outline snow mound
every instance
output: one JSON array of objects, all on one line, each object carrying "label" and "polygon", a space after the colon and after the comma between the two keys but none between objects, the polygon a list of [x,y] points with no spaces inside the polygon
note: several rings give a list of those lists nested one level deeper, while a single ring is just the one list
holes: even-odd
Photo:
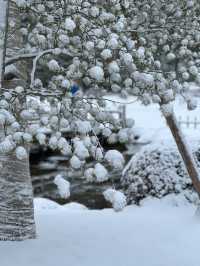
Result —
[{"label": "snow mound", "polygon": [[64,210],[77,211],[88,210],[88,208],[82,204],[75,202],[71,202],[66,204],[61,206],[63,207],[62,208],[66,209]]},{"label": "snow mound", "polygon": [[1,266],[8,266],[18,265],[23,266],[53,266],[57,265],[88,266],[109,266],[113,265],[118,266],[175,266],[199,266],[199,238],[200,230],[199,223],[194,218],[195,209],[192,205],[176,207],[166,207],[169,204],[155,199],[150,201],[145,205],[141,207],[131,206],[126,207],[122,212],[116,213],[111,210],[87,211],[83,216],[83,212],[63,211],[57,210],[49,212],[45,209],[42,213],[36,210],[37,233],[38,238],[34,241],[30,240],[19,243],[17,242],[0,242],[1,258]]},{"label": "snow mound", "polygon": [[178,207],[191,206],[191,203],[187,200],[183,194],[174,194],[174,193],[167,195],[160,199],[153,197],[148,197],[142,200],[141,199],[140,206],[145,207],[156,206],[158,207],[162,205],[164,207],[165,205],[165,208]]},{"label": "snow mound", "polygon": [[58,211],[79,211],[88,210],[88,208],[82,204],[76,202],[72,202],[62,205],[59,204],[51,200],[43,198],[34,198],[34,208],[36,212],[41,211],[55,210]]},{"label": "snow mound", "polygon": [[56,210],[62,207],[62,206],[55,202],[48,199],[42,198],[35,198],[34,201],[34,208],[36,211],[47,210]]}]

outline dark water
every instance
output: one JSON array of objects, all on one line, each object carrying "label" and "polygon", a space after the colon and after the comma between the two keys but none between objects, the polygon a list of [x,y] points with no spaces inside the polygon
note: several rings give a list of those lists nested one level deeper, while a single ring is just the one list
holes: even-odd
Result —
[{"label": "dark water", "polygon": [[[49,198],[61,204],[64,204],[73,201],[83,204],[89,208],[96,209],[100,209],[110,207],[103,197],[102,192],[106,189],[110,187],[118,188],[120,184],[121,173],[111,173],[112,177],[108,182],[104,182],[103,184],[89,183],[82,179],[83,174],[81,171],[77,171],[73,172],[69,171],[69,161],[67,157],[63,156],[58,153],[36,146],[31,149],[30,160],[30,167],[34,191],[34,195],[36,196]],[[71,195],[69,199],[65,200],[61,199],[59,195],[56,187],[53,182],[54,178],[57,174],[61,174],[66,177],[69,181],[71,185]],[[114,147],[122,151],[127,162],[138,149],[140,149],[141,145],[133,145],[131,149],[128,150],[126,146]],[[92,167],[91,162],[88,162],[89,166]]]}]

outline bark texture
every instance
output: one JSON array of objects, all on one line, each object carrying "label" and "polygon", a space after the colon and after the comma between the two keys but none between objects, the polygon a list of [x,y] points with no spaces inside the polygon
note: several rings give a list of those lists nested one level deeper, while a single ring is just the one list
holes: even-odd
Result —
[{"label": "bark texture", "polygon": [[35,228],[34,218],[33,201],[33,196],[32,187],[29,168],[29,164],[28,160],[21,161],[16,158],[15,155],[9,154],[11,155],[0,155],[0,240],[5,240],[18,241],[28,239],[32,239],[36,237]]},{"label": "bark texture", "polygon": [[7,39],[7,31],[8,19],[9,1],[11,0],[0,0],[0,85],[2,85],[4,70],[5,54]]},{"label": "bark texture", "polygon": [[[14,154],[10,154],[8,155],[0,155],[0,240],[23,240],[33,238],[35,238],[35,225],[34,221],[33,198],[32,186],[30,177],[29,166],[29,159],[22,161],[18,160]],[[6,49],[11,48],[15,47],[16,43],[13,43],[13,40],[9,43],[8,24],[8,19],[13,18],[18,18],[14,12],[14,6],[9,4],[11,0],[0,0],[0,37],[0,86],[2,86]],[[0,141],[4,140],[4,130],[1,124],[0,127]],[[17,44],[20,45],[20,35],[17,34]]]},{"label": "bark texture", "polygon": [[192,180],[193,185],[196,191],[199,195],[200,197],[200,179],[199,170],[195,161],[193,153],[190,150],[189,146],[186,142],[179,126],[175,116],[174,113],[170,114],[165,116],[164,114],[167,123],[170,129],[176,143],[179,151],[181,155],[189,175]]}]

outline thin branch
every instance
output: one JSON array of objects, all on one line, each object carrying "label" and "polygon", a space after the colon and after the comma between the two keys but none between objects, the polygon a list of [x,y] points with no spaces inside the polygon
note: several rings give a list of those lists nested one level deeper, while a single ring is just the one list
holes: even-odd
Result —
[{"label": "thin branch", "polygon": [[5,64],[5,66],[7,66],[15,63],[19,61],[24,60],[32,59],[38,56],[38,53],[33,53],[31,54],[20,54],[14,57],[6,59]]},{"label": "thin branch", "polygon": [[33,87],[34,83],[36,69],[38,60],[42,57],[47,54],[50,54],[54,52],[56,50],[54,49],[50,49],[46,50],[42,52],[41,52],[34,58],[33,62],[33,66],[31,74],[31,82],[30,87]]}]

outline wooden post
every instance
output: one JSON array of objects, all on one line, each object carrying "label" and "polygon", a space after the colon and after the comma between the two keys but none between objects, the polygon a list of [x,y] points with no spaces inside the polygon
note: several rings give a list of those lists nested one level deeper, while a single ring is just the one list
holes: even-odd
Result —
[{"label": "wooden post", "polygon": [[[199,196],[200,196],[200,177],[199,170],[195,161],[194,156],[190,150],[189,144],[188,144],[184,138],[177,120],[174,114],[174,112],[166,114],[164,111],[163,114],[166,120],[168,126],[173,136],[181,156],[183,160],[184,164],[191,179],[194,187]],[[162,104],[161,106],[161,111],[162,109]]]}]

